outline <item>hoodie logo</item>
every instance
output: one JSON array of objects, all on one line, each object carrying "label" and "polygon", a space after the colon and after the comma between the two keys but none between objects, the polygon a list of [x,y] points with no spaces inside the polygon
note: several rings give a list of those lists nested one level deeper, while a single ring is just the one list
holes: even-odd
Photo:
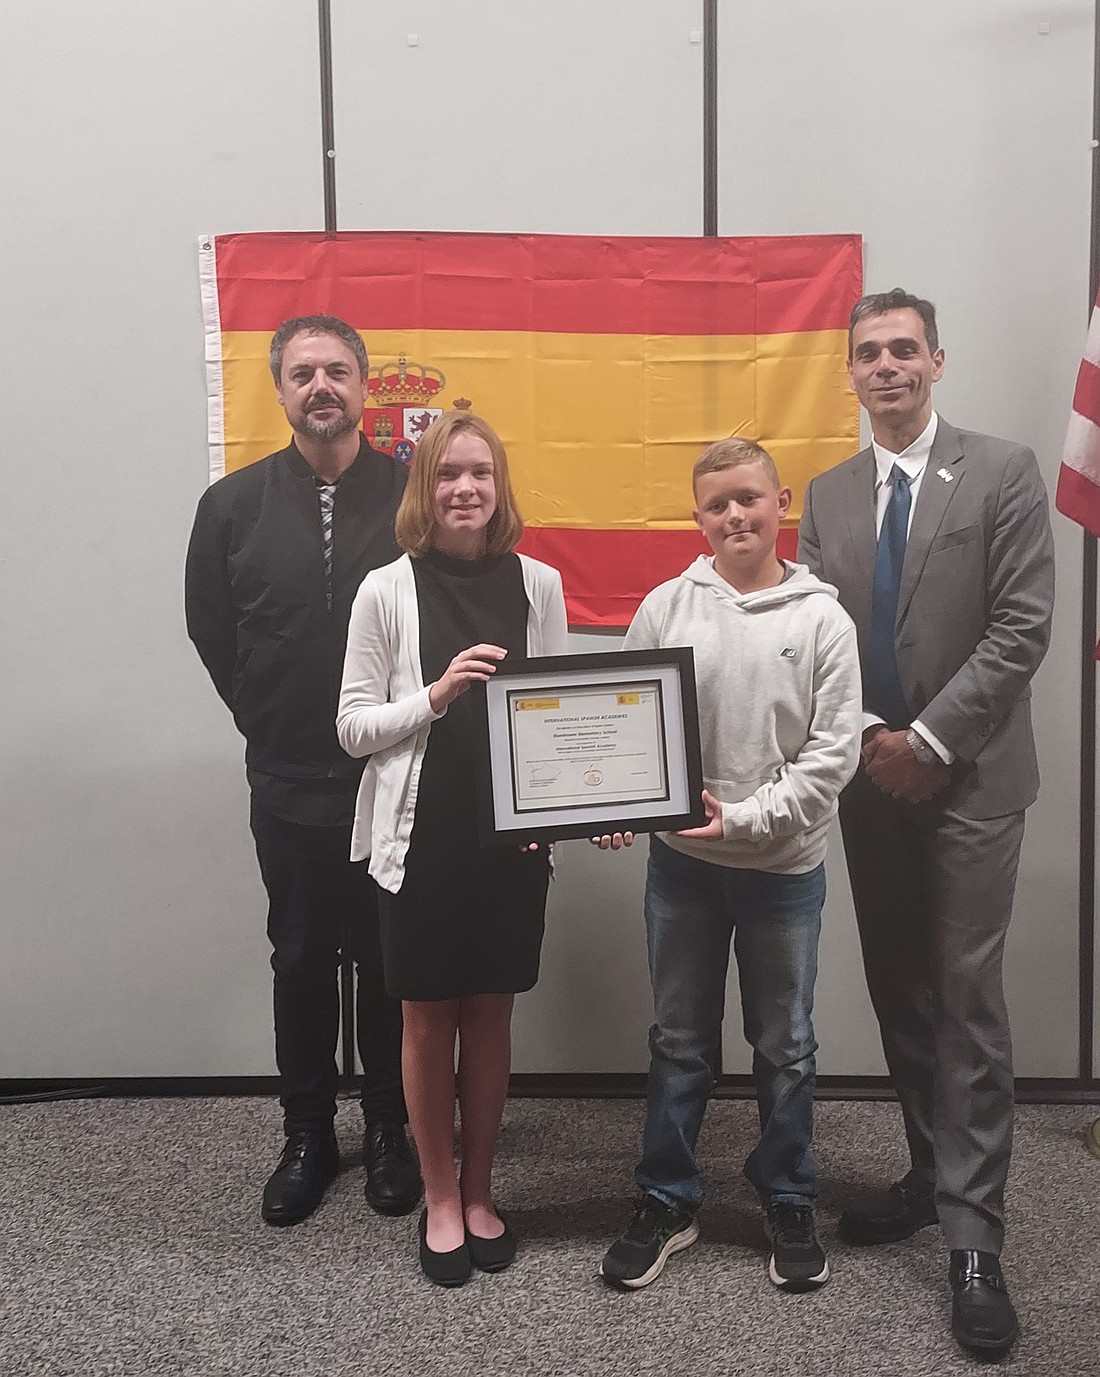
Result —
[{"label": "hoodie logo", "polygon": [[796,648],[789,646],[783,648],[780,652],[781,657],[791,659],[796,658]]}]

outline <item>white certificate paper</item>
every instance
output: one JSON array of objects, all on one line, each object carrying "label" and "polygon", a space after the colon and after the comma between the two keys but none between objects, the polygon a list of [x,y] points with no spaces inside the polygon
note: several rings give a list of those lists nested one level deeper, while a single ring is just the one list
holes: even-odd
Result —
[{"label": "white certificate paper", "polygon": [[486,747],[475,758],[480,837],[484,845],[565,840],[619,831],[673,830],[705,822],[693,655],[691,647],[664,647],[659,649],[552,656],[506,662],[477,695]]},{"label": "white certificate paper", "polygon": [[669,794],[660,679],[621,686],[579,685],[541,694],[521,689],[508,691],[508,707],[512,752],[514,806],[517,812],[598,804],[667,803]]}]

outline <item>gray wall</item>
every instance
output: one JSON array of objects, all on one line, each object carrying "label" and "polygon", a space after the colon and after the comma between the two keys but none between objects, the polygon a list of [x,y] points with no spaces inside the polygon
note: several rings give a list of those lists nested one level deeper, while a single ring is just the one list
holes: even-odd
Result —
[{"label": "gray wall", "polygon": [[[183,546],[206,473],[204,386],[195,245],[200,233],[322,226],[315,0],[191,0],[187,6],[0,0],[5,211],[0,230],[8,276],[2,407],[9,484],[0,512],[3,776],[0,823],[0,1077],[265,1075],[273,1070],[263,898],[249,841],[240,743],[183,634],[180,587]],[[862,231],[869,287],[907,284],[938,301],[949,363],[937,404],[955,422],[1020,438],[1035,446],[1052,486],[1086,318],[1093,4],[1079,0],[1044,9],[1020,0],[930,0],[895,11],[871,0],[731,0],[720,7],[720,232],[733,234]],[[333,0],[340,227],[692,234],[701,230],[701,6],[697,0],[559,0],[542,8],[493,0],[412,0],[402,8]],[[1053,649],[1036,687],[1044,792],[1030,819],[1008,969],[1020,1073],[1070,1076],[1076,1071],[1077,661],[1081,540],[1057,517],[1060,593]],[[645,846],[611,857],[576,842],[562,846],[539,987],[517,1007],[517,1071],[642,1070],[648,1007],[639,898]],[[818,1014],[822,1072],[881,1072],[838,844],[832,850]],[[726,1066],[746,1068],[732,991]],[[577,648],[614,640],[576,636]]]}]

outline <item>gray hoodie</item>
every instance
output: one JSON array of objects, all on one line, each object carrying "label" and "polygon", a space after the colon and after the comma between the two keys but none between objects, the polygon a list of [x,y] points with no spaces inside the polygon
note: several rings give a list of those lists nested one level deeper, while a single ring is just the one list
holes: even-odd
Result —
[{"label": "gray hoodie", "polygon": [[705,787],[722,803],[723,839],[710,841],[688,840],[671,833],[658,834],[670,847],[703,860],[732,867],[792,873],[813,870],[824,858],[828,825],[837,810],[837,796],[855,772],[860,746],[862,697],[855,628],[832,587],[812,575],[805,566],[792,564],[790,576],[776,587],[741,595],[713,569],[713,557],[701,556],[682,575],[655,588],[641,604],[623,642],[624,649],[690,646],[694,652]]}]

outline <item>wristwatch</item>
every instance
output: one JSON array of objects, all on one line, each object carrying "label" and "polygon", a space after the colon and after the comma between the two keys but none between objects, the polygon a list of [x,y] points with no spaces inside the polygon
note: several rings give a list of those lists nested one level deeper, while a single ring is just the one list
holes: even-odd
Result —
[{"label": "wristwatch", "polygon": [[939,758],[933,748],[913,729],[909,728],[906,732],[906,742],[919,762],[924,765],[935,763]]}]

